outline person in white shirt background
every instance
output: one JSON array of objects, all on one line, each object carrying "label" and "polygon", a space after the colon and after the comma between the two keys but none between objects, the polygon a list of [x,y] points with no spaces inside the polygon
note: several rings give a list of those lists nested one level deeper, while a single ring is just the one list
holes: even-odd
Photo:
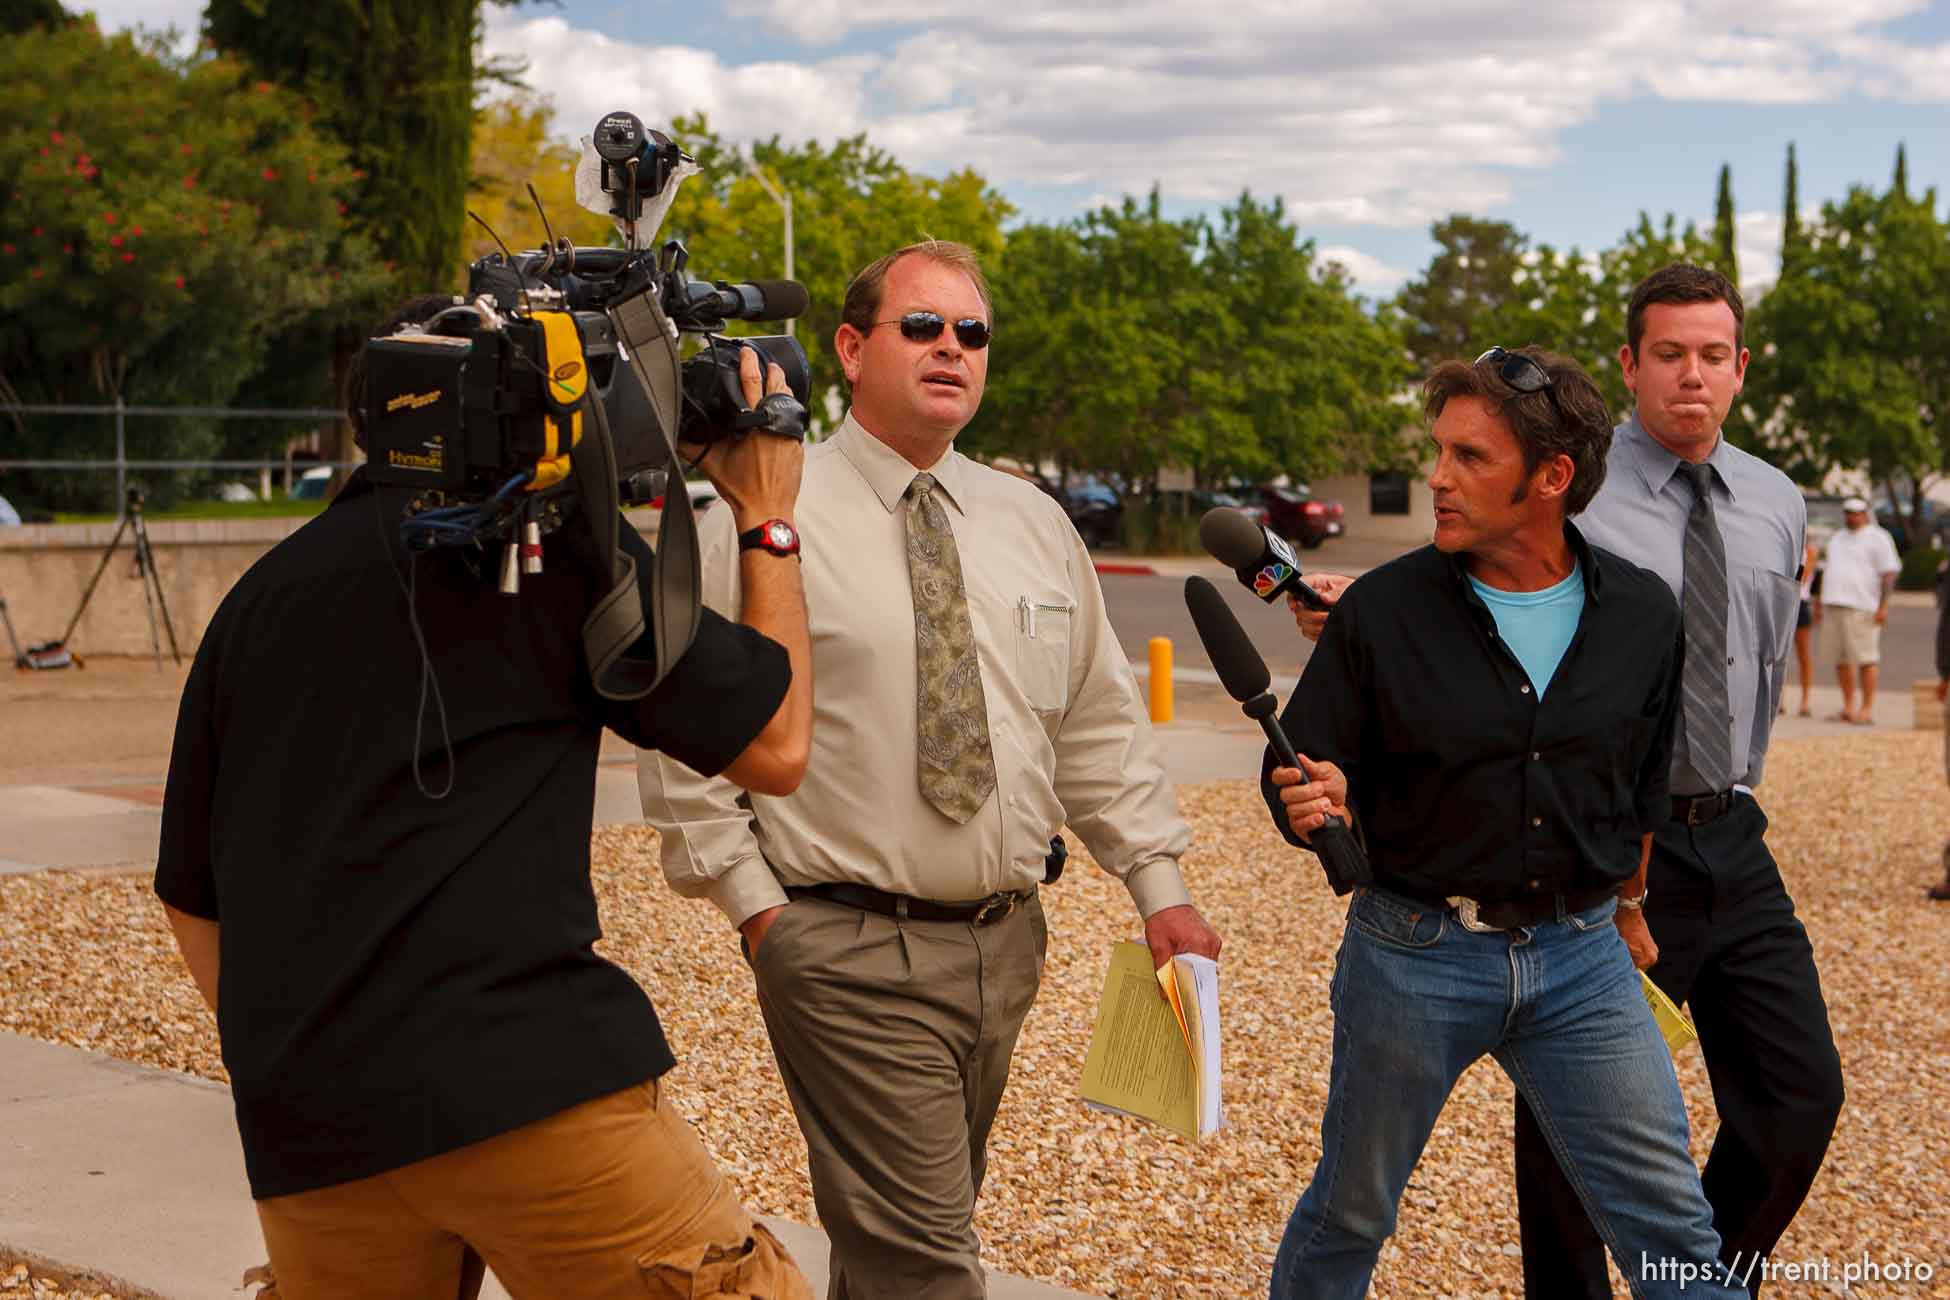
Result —
[{"label": "person in white shirt background", "polygon": [[[1819,622],[1826,618],[1829,628],[1827,635],[1834,648],[1838,681],[1843,697],[1842,711],[1833,720],[1872,726],[1881,630],[1887,619],[1889,598],[1901,564],[1892,538],[1886,530],[1870,521],[1867,501],[1853,496],[1843,502],[1845,528],[1832,535],[1826,547],[1821,594],[1814,601],[1814,618]],[[1861,687],[1860,708],[1855,701],[1858,675]]]}]

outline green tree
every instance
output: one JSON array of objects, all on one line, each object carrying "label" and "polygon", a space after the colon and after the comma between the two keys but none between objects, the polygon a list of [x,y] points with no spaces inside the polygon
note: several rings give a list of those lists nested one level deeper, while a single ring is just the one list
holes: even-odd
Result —
[{"label": "green tree", "polygon": [[1891,189],[1892,197],[1905,200],[1909,199],[1907,174],[1906,147],[1899,142],[1894,167]]},{"label": "green tree", "polygon": [[0,0],[0,33],[17,33],[37,26],[53,28],[71,21],[71,17],[57,0]]},{"label": "green tree", "polygon": [[[91,22],[0,37],[0,76],[15,109],[0,137],[0,331],[0,399],[39,403],[224,404],[263,358],[279,321],[326,308],[358,282],[334,260],[346,237],[343,207],[354,181],[339,145],[308,126],[302,103],[224,57],[180,61],[127,35],[104,39]],[[195,459],[216,452],[221,437],[207,422],[147,419],[129,424],[132,456]],[[18,420],[13,430],[31,451],[53,452],[74,435],[44,421]],[[100,488],[51,478],[37,486],[49,501]],[[69,455],[101,454],[99,444],[64,448]]]},{"label": "green tree", "polygon": [[1394,300],[1406,330],[1405,343],[1420,369],[1427,371],[1439,360],[1474,355],[1482,350],[1486,320],[1517,295],[1517,280],[1529,246],[1528,238],[1508,223],[1456,213],[1432,225],[1430,235],[1440,247],[1423,276],[1404,285]]},{"label": "green tree", "polygon": [[1802,254],[1805,237],[1799,215],[1798,192],[1798,170],[1794,146],[1791,141],[1787,148],[1783,200],[1783,223],[1781,241],[1781,278],[1788,276],[1792,263]]},{"label": "green tree", "polygon": [[1166,465],[1188,469],[1203,483],[1291,474],[1300,478],[1389,458],[1405,412],[1395,401],[1408,375],[1396,328],[1364,312],[1340,267],[1322,264],[1285,217],[1283,206],[1244,195],[1215,220],[1167,218],[1156,190],[1143,201],[1129,197],[1066,226],[1026,225],[1011,232],[996,282],[999,326],[985,405],[963,440],[967,449],[1053,459],[1066,469],[1106,472],[1133,491],[1143,490]]},{"label": "green tree", "polygon": [[[293,319],[276,343],[281,368],[253,379],[249,389],[256,398],[294,390],[334,393],[372,321],[403,294],[452,288],[467,188],[475,90],[480,76],[509,77],[511,68],[477,68],[473,57],[481,35],[479,0],[315,0],[303,5],[273,5],[270,0],[207,0],[204,39],[219,51],[244,58],[270,81],[298,92],[315,124],[343,142],[357,183],[346,197],[348,243],[335,253],[334,264],[350,268],[354,257],[376,261],[386,275],[370,277],[368,294],[338,297],[328,308]],[[349,451],[347,428],[336,422],[321,433],[327,459],[345,459]]]},{"label": "green tree", "polygon": [[1737,257],[1737,230],[1734,201],[1731,187],[1730,166],[1723,164],[1719,174],[1715,220],[1712,240],[1713,258],[1709,265],[1718,270],[1737,286],[1740,282]]},{"label": "green tree", "polygon": [[[527,188],[532,185],[542,205],[550,230],[580,246],[604,246],[617,238],[613,221],[576,205],[573,176],[579,153],[552,135],[554,112],[548,99],[520,94],[488,101],[475,112],[471,149],[471,171],[465,209],[480,216],[513,250],[540,247],[547,235]],[[465,284],[467,265],[497,250],[493,238],[471,219],[463,216],[458,264],[451,273],[452,284]]]},{"label": "green tree", "polygon": [[1840,202],[1826,204],[1792,276],[1784,276],[1763,302],[1769,356],[1757,359],[1746,400],[1753,409],[1762,448],[1805,482],[1832,468],[1861,468],[1884,487],[1895,504],[1900,487],[1913,484],[1917,510],[1924,490],[1950,463],[1950,434],[1942,413],[1950,409],[1950,225],[1937,215],[1934,193],[1919,203],[1894,183],[1882,196],[1857,186]]}]

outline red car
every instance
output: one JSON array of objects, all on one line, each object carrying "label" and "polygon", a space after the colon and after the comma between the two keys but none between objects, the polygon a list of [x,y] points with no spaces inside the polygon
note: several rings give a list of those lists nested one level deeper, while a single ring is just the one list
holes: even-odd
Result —
[{"label": "red car", "polygon": [[1343,506],[1339,501],[1314,499],[1306,487],[1281,487],[1262,485],[1257,489],[1268,516],[1268,524],[1274,531],[1307,549],[1316,548],[1329,537],[1343,533]]}]

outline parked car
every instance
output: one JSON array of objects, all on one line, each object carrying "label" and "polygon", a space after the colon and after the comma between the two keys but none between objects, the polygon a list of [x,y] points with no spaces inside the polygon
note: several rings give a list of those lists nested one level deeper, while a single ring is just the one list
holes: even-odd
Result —
[{"label": "parked car", "polygon": [[307,470],[293,483],[290,495],[291,500],[319,500],[324,498],[332,478],[333,470],[331,466],[317,466]]},{"label": "parked car", "polygon": [[1098,547],[1119,541],[1122,537],[1122,499],[1114,489],[1096,480],[1088,479],[1064,491],[1061,499],[1066,512],[1087,546]]},{"label": "parked car", "polygon": [[1197,519],[1213,508],[1224,507],[1235,509],[1246,515],[1255,524],[1266,527],[1269,523],[1269,516],[1266,508],[1256,500],[1249,500],[1233,492],[1217,490],[1200,490],[1190,493],[1188,503],[1190,516]]},{"label": "parked car", "polygon": [[1281,535],[1307,549],[1317,548],[1329,537],[1342,535],[1344,508],[1339,501],[1315,499],[1305,486],[1285,487],[1263,484],[1257,489],[1266,512],[1268,526]]},{"label": "parked car", "polygon": [[[1874,511],[1875,521],[1889,532],[1899,552],[1906,554],[1913,546],[1910,531],[1912,500],[1906,491],[1899,496],[1900,512],[1892,509],[1886,496],[1882,496]],[[1921,544],[1941,546],[1944,533],[1950,525],[1950,517],[1936,501],[1926,497],[1922,502],[1923,514]]]}]

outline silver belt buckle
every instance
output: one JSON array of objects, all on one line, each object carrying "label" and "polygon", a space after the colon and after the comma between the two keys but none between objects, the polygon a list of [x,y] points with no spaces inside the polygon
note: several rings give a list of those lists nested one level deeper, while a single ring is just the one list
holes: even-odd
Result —
[{"label": "silver belt buckle", "polygon": [[1017,904],[1017,897],[1013,894],[1004,894],[985,901],[972,920],[973,925],[984,926],[1004,918],[1013,911]]},{"label": "silver belt buckle", "polygon": [[1478,933],[1493,933],[1500,932],[1497,927],[1481,923],[1478,918],[1478,905],[1475,899],[1467,897],[1452,896],[1444,899],[1454,910],[1458,920],[1465,930]]}]

